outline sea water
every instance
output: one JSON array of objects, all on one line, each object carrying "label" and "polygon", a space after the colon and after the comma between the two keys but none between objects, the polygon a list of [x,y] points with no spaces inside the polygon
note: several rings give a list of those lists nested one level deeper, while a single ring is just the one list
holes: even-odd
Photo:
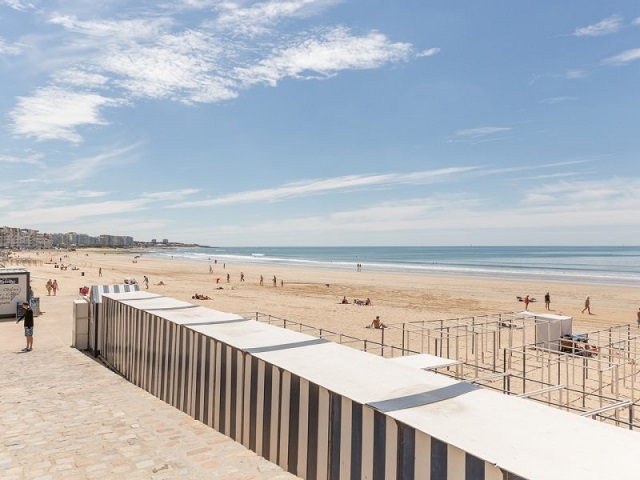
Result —
[{"label": "sea water", "polygon": [[470,247],[219,247],[161,248],[144,250],[144,254],[162,257],[180,258],[200,262],[237,263],[259,265],[299,266],[309,268],[328,268],[355,271],[359,263],[364,271],[382,271],[421,274],[442,274],[493,277],[507,279],[536,279],[543,280],[628,285],[640,285],[640,247],[633,246],[601,247],[587,246],[563,247],[540,246],[532,247],[522,246]]}]

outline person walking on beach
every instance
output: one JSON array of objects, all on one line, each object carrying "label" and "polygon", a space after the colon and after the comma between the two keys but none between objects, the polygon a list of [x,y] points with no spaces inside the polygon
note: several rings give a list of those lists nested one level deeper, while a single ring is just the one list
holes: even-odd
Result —
[{"label": "person walking on beach", "polygon": [[227,283],[230,283],[230,275],[228,272],[226,277],[227,279]]},{"label": "person walking on beach", "polygon": [[242,271],[240,274],[240,281],[243,282],[245,281],[244,274]]},{"label": "person walking on beach", "polygon": [[148,289],[149,281],[148,277],[145,274],[143,277],[143,282],[145,286],[146,289]]},{"label": "person walking on beach", "polygon": [[582,311],[582,313],[584,313],[586,309],[590,315],[591,314],[590,307],[590,298],[591,297],[587,296],[584,303],[584,307]]},{"label": "person walking on beach", "polygon": [[99,271],[99,277],[102,277],[102,269],[100,266]]},{"label": "person walking on beach", "polygon": [[530,302],[530,300],[529,295],[526,295],[524,299],[525,309],[526,310],[528,311],[528,306]]},{"label": "person walking on beach", "polygon": [[24,320],[24,329],[26,340],[26,347],[21,351],[28,352],[32,350],[33,342],[33,331],[34,325],[33,312],[30,308],[28,302],[23,302],[22,305],[24,311],[22,315],[17,319],[16,324],[17,324],[22,320]]},{"label": "person walking on beach", "polygon": [[57,281],[55,278],[52,284],[52,288],[54,296],[56,296],[59,288]]},{"label": "person walking on beach", "polygon": [[263,275],[260,275],[260,283],[259,281],[260,286],[263,286],[264,282],[264,278]]},{"label": "person walking on beach", "polygon": [[550,294],[548,291],[545,295],[544,300],[545,298],[545,306],[546,310],[550,310]]},{"label": "person walking on beach", "polygon": [[277,280],[275,275],[274,275],[272,280],[273,282],[273,286],[276,287],[277,285]]},{"label": "person walking on beach", "polygon": [[46,284],[47,295],[50,296],[53,288],[52,281],[53,280],[49,279]]}]

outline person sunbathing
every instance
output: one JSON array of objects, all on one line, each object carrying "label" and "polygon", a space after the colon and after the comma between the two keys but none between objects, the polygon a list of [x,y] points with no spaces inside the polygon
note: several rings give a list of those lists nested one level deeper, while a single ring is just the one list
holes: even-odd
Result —
[{"label": "person sunbathing", "polygon": [[387,326],[381,321],[379,316],[376,316],[374,320],[365,328],[373,328],[378,329],[387,328]]},{"label": "person sunbathing", "polygon": [[205,295],[203,295],[196,293],[193,297],[192,295],[192,299],[203,300],[210,300],[210,297]]}]

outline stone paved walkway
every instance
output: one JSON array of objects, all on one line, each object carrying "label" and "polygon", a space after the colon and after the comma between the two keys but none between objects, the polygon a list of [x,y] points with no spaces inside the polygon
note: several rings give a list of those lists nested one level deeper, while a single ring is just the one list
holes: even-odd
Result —
[{"label": "stone paved walkway", "polygon": [[41,298],[41,307],[47,312],[35,319],[34,351],[25,353],[20,352],[24,342],[22,327],[11,320],[0,319],[0,460],[0,478],[4,480],[21,479],[262,479],[297,479],[227,437],[196,421],[111,372],[80,351],[71,348],[71,314],[73,297]]}]

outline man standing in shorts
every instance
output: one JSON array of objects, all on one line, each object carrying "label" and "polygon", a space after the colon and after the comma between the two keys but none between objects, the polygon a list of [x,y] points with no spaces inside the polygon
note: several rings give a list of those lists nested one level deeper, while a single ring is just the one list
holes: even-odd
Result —
[{"label": "man standing in shorts", "polygon": [[22,349],[23,352],[28,352],[32,350],[33,340],[33,335],[34,321],[33,312],[30,308],[28,302],[23,302],[22,304],[24,312],[18,319],[16,322],[17,323],[24,319],[24,328],[26,340],[26,348]]}]

